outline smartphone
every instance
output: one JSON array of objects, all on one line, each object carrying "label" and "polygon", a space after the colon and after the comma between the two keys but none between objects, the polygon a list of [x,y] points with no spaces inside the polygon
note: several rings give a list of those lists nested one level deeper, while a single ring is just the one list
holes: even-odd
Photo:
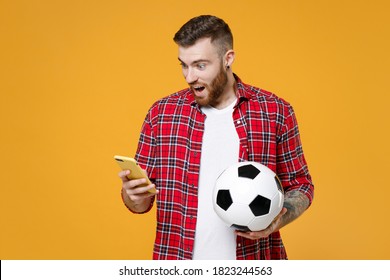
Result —
[{"label": "smartphone", "polygon": [[[144,178],[148,181],[144,184],[140,185],[141,186],[146,186],[152,184],[151,182],[145,173],[138,164],[135,159],[128,157],[116,155],[114,158],[122,170],[129,170],[131,171],[129,175],[127,177],[130,179],[139,179]],[[153,189],[149,190],[149,192],[154,193],[156,193],[156,189],[154,187]]]}]

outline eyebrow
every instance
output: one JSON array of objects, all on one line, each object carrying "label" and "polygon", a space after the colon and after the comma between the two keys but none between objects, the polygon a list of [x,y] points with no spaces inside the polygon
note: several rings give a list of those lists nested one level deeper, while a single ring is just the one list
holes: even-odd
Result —
[{"label": "eyebrow", "polygon": [[[204,59],[198,59],[200,60],[196,60],[191,63],[193,65],[204,62],[208,62],[206,63],[210,62],[210,60]],[[184,63],[179,57],[178,59],[181,63],[186,65],[185,61]]]}]

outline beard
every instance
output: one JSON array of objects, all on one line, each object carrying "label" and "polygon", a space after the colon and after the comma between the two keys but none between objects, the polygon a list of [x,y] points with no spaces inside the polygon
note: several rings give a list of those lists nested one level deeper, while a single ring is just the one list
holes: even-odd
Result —
[{"label": "beard", "polygon": [[223,65],[221,62],[221,66],[219,71],[217,75],[212,81],[210,84],[201,84],[206,88],[203,90],[207,90],[208,94],[204,97],[201,97],[194,95],[196,102],[201,106],[208,106],[208,105],[212,106],[216,104],[223,93],[225,89],[228,82],[228,79],[227,74],[224,70]]}]

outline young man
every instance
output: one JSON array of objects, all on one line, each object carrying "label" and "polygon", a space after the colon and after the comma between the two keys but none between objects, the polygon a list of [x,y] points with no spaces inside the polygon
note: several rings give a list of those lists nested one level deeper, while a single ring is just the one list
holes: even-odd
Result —
[{"label": "young man", "polygon": [[[179,59],[184,77],[190,87],[158,101],[150,108],[143,125],[136,157],[139,163],[146,171],[155,184],[144,187],[138,187],[144,180],[127,180],[128,171],[119,172],[122,180],[122,197],[127,207],[134,213],[144,213],[150,210],[157,199],[157,228],[153,259],[288,259],[279,230],[302,214],[312,202],[314,189],[303,154],[296,119],[292,108],[288,103],[271,93],[243,83],[232,71],[232,65],[235,57],[232,34],[229,27],[223,20],[213,16],[199,16],[188,21],[175,35],[174,40],[179,46]],[[256,232],[240,232],[226,226],[214,213],[211,198],[215,180],[224,169],[237,162],[250,160],[258,162],[267,166],[277,173],[282,183],[285,193],[284,208],[269,227],[264,230]],[[147,191],[154,187],[158,188],[157,196]]]}]

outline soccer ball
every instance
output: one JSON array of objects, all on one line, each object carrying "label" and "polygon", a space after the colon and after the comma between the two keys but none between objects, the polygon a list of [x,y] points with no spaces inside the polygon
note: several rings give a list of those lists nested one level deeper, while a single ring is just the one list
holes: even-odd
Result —
[{"label": "soccer ball", "polygon": [[213,205],[216,213],[227,225],[242,231],[257,231],[266,229],[283,208],[284,194],[280,181],[277,176],[272,170],[265,166],[256,162],[240,162],[229,167],[221,173],[221,175],[217,178],[213,193]]}]

